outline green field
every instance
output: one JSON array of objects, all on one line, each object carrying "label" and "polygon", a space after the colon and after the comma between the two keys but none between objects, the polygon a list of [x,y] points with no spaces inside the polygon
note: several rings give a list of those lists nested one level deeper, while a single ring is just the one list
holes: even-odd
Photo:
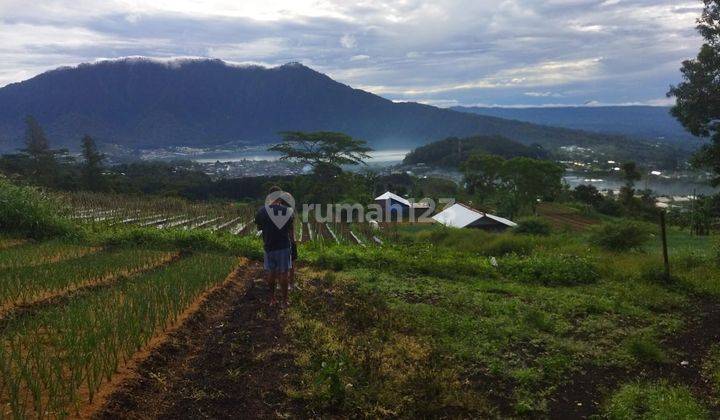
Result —
[{"label": "green field", "polygon": [[[636,375],[648,365],[678,364],[682,359],[682,349],[666,344],[669,338],[683,334],[698,314],[693,304],[699,298],[715,302],[720,294],[720,271],[710,238],[698,238],[673,230],[669,238],[674,279],[669,283],[656,276],[662,266],[659,237],[655,237],[641,250],[617,253],[589,246],[587,234],[558,233],[545,237],[520,237],[516,235],[413,227],[399,233],[403,243],[385,246],[383,250],[312,246],[305,250],[307,261],[331,271],[308,269],[303,290],[291,308],[289,329],[300,350],[304,388],[297,389],[298,396],[317,410],[349,414],[358,411],[368,416],[411,415],[509,416],[552,413],[554,401],[567,383],[583,372],[625,372],[611,387],[623,395],[614,396],[614,391],[594,396],[602,402],[601,411],[617,412],[628,389]],[[683,396],[699,407],[711,407],[715,401],[696,391]],[[651,391],[656,399],[674,395],[676,387],[659,385]],[[660,409],[660,416],[672,413],[672,405]],[[662,383],[663,377],[648,377],[650,383]],[[497,268],[488,263],[490,256],[496,256]]]},{"label": "green field", "polygon": [[[297,230],[311,240],[300,245],[299,290],[291,295],[291,306],[278,317],[287,340],[285,350],[292,354],[293,368],[280,373],[287,381],[282,394],[300,408],[298,415],[340,417],[545,417],[598,415],[613,418],[714,418],[720,411],[720,351],[715,339],[720,333],[720,270],[716,237],[694,237],[673,227],[668,231],[671,277],[664,276],[659,229],[655,225],[608,218],[588,219],[554,204],[550,234],[490,233],[477,230],[455,230],[432,225],[382,225],[379,231],[362,224],[306,224]],[[57,219],[49,209],[39,209],[40,219],[24,220],[29,229],[1,239],[0,262],[0,418],[76,416],[131,357],[144,349],[213,286],[221,284],[238,265],[238,257],[248,257],[255,271],[262,256],[260,240],[252,230],[240,230],[146,226],[85,219]],[[57,233],[43,240],[46,226]]]}]

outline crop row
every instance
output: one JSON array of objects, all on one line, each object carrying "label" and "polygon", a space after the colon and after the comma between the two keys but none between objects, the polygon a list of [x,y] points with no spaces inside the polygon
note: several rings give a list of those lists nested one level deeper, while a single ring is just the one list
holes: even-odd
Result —
[{"label": "crop row", "polygon": [[13,267],[30,266],[76,258],[98,251],[99,248],[83,245],[70,244],[60,241],[46,241],[48,242],[34,243],[30,242],[0,250],[0,269]]},{"label": "crop row", "polygon": [[6,324],[0,333],[0,417],[62,417],[76,414],[83,394],[92,399],[103,381],[109,380],[121,364],[148,343],[151,338],[176,321],[179,315],[208,288],[223,281],[238,261],[230,256],[210,254],[195,254],[160,269],[129,278],[110,287],[97,290],[93,293],[79,296],[63,305],[47,307],[30,316],[20,317]]},{"label": "crop row", "polygon": [[31,265],[0,268],[0,316],[3,309],[16,305],[26,304],[37,300],[46,295],[51,295],[66,289],[101,282],[109,279],[131,274],[140,270],[155,266],[169,260],[172,255],[166,252],[137,249],[121,249],[116,251],[100,252],[73,259],[68,259],[55,263],[50,262],[37,265]]}]

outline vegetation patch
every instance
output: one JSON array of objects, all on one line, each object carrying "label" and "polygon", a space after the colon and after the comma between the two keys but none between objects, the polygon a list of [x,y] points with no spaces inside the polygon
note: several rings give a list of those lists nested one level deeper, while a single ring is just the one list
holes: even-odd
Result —
[{"label": "vegetation patch", "polygon": [[535,255],[528,257],[510,257],[502,259],[498,265],[504,276],[511,280],[524,283],[531,283],[550,286],[568,286],[594,283],[600,278],[595,262],[588,258],[574,255]]},{"label": "vegetation patch", "polygon": [[651,229],[645,224],[629,221],[619,221],[604,224],[594,229],[591,239],[592,243],[602,248],[611,251],[620,252],[639,249],[651,238]]},{"label": "vegetation patch", "polygon": [[520,234],[532,235],[547,236],[551,233],[551,227],[549,223],[543,219],[538,217],[529,217],[518,220],[518,226],[514,230],[515,233]]},{"label": "vegetation patch", "polygon": [[610,397],[606,409],[606,416],[611,419],[681,419],[694,420],[710,418],[707,409],[695,399],[689,390],[684,387],[670,385],[664,382],[658,383],[636,383],[624,385]]},{"label": "vegetation patch", "polygon": [[0,178],[0,227],[4,233],[11,233],[31,238],[40,239],[60,236],[71,237],[77,236],[78,230],[68,219],[63,218],[58,215],[58,209],[48,201],[40,190],[15,185]]}]

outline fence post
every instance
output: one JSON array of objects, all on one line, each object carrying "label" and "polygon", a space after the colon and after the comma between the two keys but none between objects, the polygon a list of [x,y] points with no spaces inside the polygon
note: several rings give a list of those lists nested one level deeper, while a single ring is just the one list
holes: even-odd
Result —
[{"label": "fence post", "polygon": [[670,280],[670,268],[668,254],[667,242],[666,225],[665,214],[665,210],[661,210],[660,213],[661,235],[662,237],[662,250],[663,252],[664,270],[666,282]]}]

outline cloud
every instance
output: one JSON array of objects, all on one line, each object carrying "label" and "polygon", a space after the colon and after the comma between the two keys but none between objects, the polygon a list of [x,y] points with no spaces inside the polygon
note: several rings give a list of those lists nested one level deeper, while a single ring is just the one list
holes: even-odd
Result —
[{"label": "cloud", "polygon": [[340,43],[344,48],[351,49],[356,47],[357,45],[357,41],[355,37],[351,35],[347,34],[344,34],[340,39]]},{"label": "cloud", "polygon": [[338,0],[273,0],[253,1],[219,0],[37,0],[30,9],[25,0],[1,0],[0,13],[0,87],[55,67],[106,58],[139,55],[161,58],[184,56],[214,57],[240,63],[248,62],[275,65],[297,60],[347,84],[402,101],[412,100],[430,103],[541,105],[557,101],[580,104],[593,100],[603,103],[644,103],[662,97],[670,84],[678,83],[680,62],[695,55],[701,42],[693,27],[701,7],[697,0],[401,0],[350,2]]}]

